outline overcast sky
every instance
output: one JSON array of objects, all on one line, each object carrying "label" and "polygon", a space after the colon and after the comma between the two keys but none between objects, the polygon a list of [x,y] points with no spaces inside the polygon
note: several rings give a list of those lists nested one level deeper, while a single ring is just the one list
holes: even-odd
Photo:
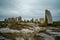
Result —
[{"label": "overcast sky", "polygon": [[43,18],[45,14],[45,9],[46,9],[50,10],[54,21],[60,21],[60,0],[0,0],[0,20],[3,20],[5,18],[12,17],[16,17],[21,16],[25,19],[36,18]]}]

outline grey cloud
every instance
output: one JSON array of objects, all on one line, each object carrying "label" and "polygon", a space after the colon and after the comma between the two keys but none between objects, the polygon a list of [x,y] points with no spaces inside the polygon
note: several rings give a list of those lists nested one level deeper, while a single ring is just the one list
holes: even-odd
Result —
[{"label": "grey cloud", "polygon": [[[1,20],[7,17],[13,17],[14,16],[15,17],[20,15],[21,16],[25,18],[39,18],[44,17],[45,9],[49,9],[50,10],[54,20],[60,20],[59,15],[60,17],[59,13],[60,15],[60,10],[59,12],[60,8],[60,0],[35,0],[35,2],[34,2],[31,0],[24,0],[26,1],[22,0],[0,0],[0,18]],[[23,8],[24,11],[29,10],[28,12],[23,12],[22,9],[22,5],[25,5],[23,4],[28,5],[28,8],[30,5],[30,9],[26,9],[24,10]],[[24,4],[24,2],[25,2],[25,3]]]}]

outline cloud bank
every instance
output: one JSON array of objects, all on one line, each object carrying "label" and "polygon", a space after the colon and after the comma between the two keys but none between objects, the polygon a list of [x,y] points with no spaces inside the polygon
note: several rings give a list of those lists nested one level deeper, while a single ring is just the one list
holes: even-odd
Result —
[{"label": "cloud bank", "polygon": [[12,17],[16,17],[21,16],[26,19],[35,18],[43,18],[45,14],[45,9],[46,9],[50,10],[54,21],[60,21],[60,0],[0,0],[0,20],[3,20],[5,18]]}]

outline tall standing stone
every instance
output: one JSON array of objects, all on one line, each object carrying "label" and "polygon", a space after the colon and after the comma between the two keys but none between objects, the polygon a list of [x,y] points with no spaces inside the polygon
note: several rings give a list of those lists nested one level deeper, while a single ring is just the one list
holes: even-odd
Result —
[{"label": "tall standing stone", "polygon": [[53,23],[52,18],[51,12],[49,10],[45,10],[45,22],[48,24],[52,24]]}]

